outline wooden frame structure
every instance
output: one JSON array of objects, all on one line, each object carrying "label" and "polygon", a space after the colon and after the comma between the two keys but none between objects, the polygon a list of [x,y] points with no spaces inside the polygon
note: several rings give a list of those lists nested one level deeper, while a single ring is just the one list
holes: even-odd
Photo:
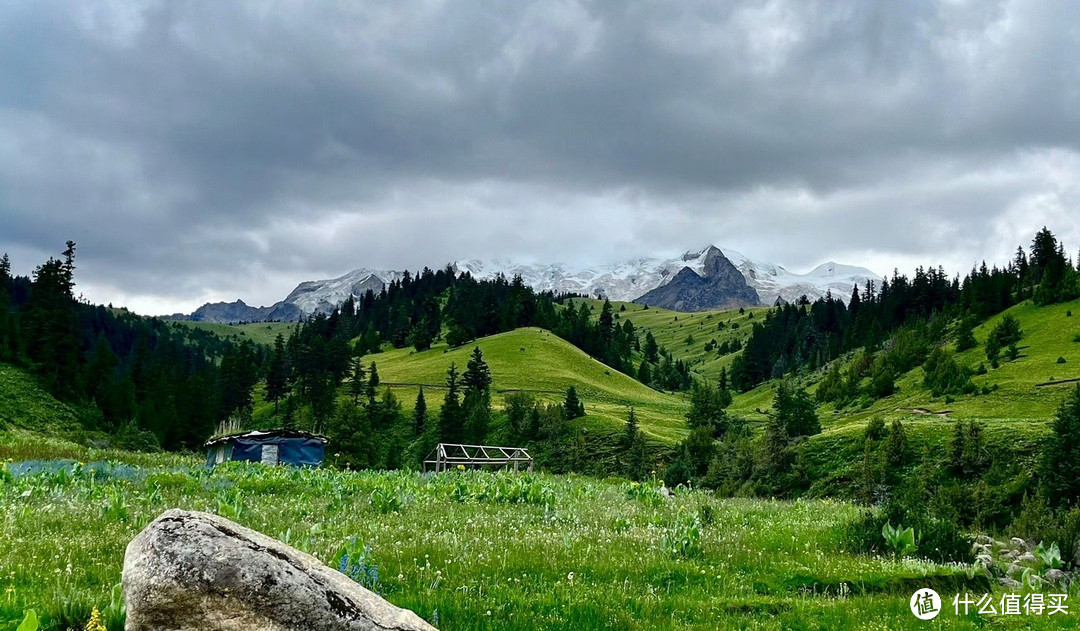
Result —
[{"label": "wooden frame structure", "polygon": [[531,473],[533,469],[533,459],[524,448],[457,444],[439,443],[424,461],[424,471],[432,470],[437,473],[459,466],[470,467],[480,467],[487,466],[508,467],[512,464],[514,472],[518,472],[523,465],[527,465],[527,471]]}]

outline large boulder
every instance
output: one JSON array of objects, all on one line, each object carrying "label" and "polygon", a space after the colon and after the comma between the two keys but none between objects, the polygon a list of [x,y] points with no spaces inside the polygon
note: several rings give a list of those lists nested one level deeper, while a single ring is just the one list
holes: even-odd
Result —
[{"label": "large boulder", "polygon": [[214,515],[173,509],[162,514],[133,539],[126,549],[122,581],[127,610],[126,631],[236,631],[257,629],[271,631],[436,631],[433,627],[411,611],[394,606],[342,574],[325,566],[317,559],[259,533]]}]

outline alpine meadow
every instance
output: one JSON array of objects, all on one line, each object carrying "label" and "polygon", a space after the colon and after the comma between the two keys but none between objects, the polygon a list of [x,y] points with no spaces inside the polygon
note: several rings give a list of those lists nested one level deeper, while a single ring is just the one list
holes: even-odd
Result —
[{"label": "alpine meadow", "polygon": [[1080,629],[1080,3],[1057,0],[770,0],[431,2],[8,0],[0,3],[0,631],[831,631]]}]

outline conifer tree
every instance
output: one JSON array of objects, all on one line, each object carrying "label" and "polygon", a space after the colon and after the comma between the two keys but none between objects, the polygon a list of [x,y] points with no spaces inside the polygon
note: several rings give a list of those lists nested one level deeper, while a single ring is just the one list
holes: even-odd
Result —
[{"label": "conifer tree", "polygon": [[451,363],[447,373],[447,390],[439,416],[438,431],[440,442],[449,443],[461,443],[464,427],[464,415],[460,400],[459,383],[459,375],[455,364]]},{"label": "conifer tree", "polygon": [[283,335],[279,333],[275,339],[270,361],[266,377],[266,399],[274,402],[274,412],[277,416],[279,400],[286,394],[288,383],[287,360]]},{"label": "conifer tree", "polygon": [[585,411],[583,403],[579,399],[575,386],[570,386],[567,391],[563,406],[563,410],[565,415],[566,420],[571,420],[585,415]]},{"label": "conifer tree", "polygon": [[1051,433],[1042,445],[1039,469],[1039,475],[1043,492],[1049,505],[1056,507],[1061,507],[1075,505],[1080,499],[1080,385],[1077,385],[1070,396],[1065,400],[1059,409],[1054,420]]},{"label": "conifer tree", "polygon": [[421,385],[414,405],[413,420],[414,435],[418,436],[423,434],[426,425],[427,407],[422,385]]}]

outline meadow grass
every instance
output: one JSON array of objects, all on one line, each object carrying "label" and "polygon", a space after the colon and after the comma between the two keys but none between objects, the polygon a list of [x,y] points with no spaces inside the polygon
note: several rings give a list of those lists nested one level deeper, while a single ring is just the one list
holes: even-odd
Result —
[{"label": "meadow grass", "polygon": [[269,346],[273,344],[277,335],[281,334],[286,341],[298,325],[294,322],[270,322],[235,324],[228,324],[180,320],[168,322],[172,326],[196,328],[210,332],[224,338],[232,338],[240,340],[250,340],[256,343]]},{"label": "meadow grass", "polygon": [[[858,506],[837,501],[724,500],[703,492],[679,490],[670,500],[658,494],[655,481],[636,486],[622,481],[563,476],[453,472],[436,476],[407,472],[337,472],[230,463],[211,472],[171,462],[164,466],[117,468],[114,476],[81,468],[7,479],[0,489],[0,623],[12,629],[26,608],[34,607],[54,629],[73,627],[86,620],[93,606],[105,612],[111,630],[122,628],[112,589],[119,581],[124,548],[134,535],[165,509],[174,507],[213,512],[283,540],[335,567],[349,540],[371,547],[367,562],[377,567],[376,592],[445,629],[895,629],[923,627],[908,611],[908,598],[917,587],[934,586],[943,594],[986,591],[989,583],[981,570],[908,559],[898,560],[854,554],[845,549],[841,526],[858,517]],[[974,615],[958,618],[949,609],[938,619],[936,628],[981,628],[990,620]],[[997,628],[1060,628],[1059,620],[993,618]]]},{"label": "meadow grass", "polygon": [[524,328],[484,338],[454,349],[440,344],[420,353],[411,348],[393,349],[363,358],[376,363],[382,383],[391,388],[407,410],[411,409],[420,385],[424,386],[429,408],[435,412],[442,402],[447,369],[454,362],[462,373],[474,348],[479,346],[492,372],[493,403],[498,408],[507,394],[519,390],[530,392],[542,400],[561,404],[568,387],[574,386],[585,405],[589,423],[617,430],[623,427],[630,407],[634,407],[642,432],[661,442],[674,443],[687,433],[684,416],[689,407],[686,396],[659,392],[591,358],[581,350],[549,332],[538,328]]}]

